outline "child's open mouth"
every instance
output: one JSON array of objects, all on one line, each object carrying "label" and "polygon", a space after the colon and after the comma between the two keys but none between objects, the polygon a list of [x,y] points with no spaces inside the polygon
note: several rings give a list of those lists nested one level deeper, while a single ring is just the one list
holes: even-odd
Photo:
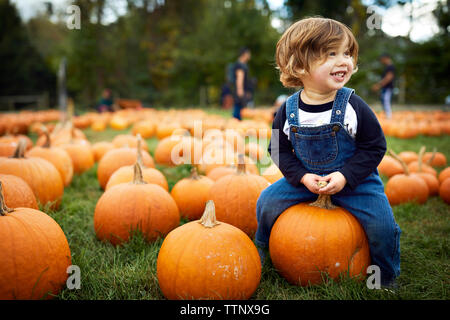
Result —
[{"label": "child's open mouth", "polygon": [[340,72],[335,72],[330,74],[335,80],[341,82],[339,81],[343,81],[347,72],[345,71],[338,71]]}]

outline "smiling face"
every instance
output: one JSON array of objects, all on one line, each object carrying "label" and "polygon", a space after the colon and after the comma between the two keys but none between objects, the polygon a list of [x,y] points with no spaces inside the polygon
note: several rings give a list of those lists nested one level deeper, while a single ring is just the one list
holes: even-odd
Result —
[{"label": "smiling face", "polygon": [[310,71],[301,77],[305,90],[312,90],[319,93],[329,93],[340,89],[350,80],[354,67],[354,62],[348,47],[348,39],[341,43],[339,47],[329,49],[323,58],[314,62],[311,66]]}]

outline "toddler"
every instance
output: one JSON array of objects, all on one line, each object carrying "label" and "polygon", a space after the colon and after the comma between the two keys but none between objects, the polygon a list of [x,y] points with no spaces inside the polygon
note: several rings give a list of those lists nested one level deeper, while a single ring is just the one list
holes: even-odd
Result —
[{"label": "toddler", "polygon": [[[278,216],[288,208],[301,202],[316,200],[319,194],[329,194],[334,204],[346,209],[356,217],[366,232],[369,242],[372,265],[377,265],[381,272],[381,285],[391,288],[400,272],[400,255],[399,240],[401,231],[395,220],[378,173],[377,167],[386,151],[386,141],[378,120],[367,104],[349,88],[344,87],[357,69],[358,45],[351,31],[343,24],[335,20],[315,17],[298,21],[287,29],[277,44],[276,59],[281,81],[285,87],[303,88],[288,98],[278,111],[273,122],[273,129],[269,152],[284,176],[261,193],[257,203],[258,228],[254,238],[263,260],[268,246],[271,229]],[[318,187],[319,180],[329,182],[325,187]]]}]

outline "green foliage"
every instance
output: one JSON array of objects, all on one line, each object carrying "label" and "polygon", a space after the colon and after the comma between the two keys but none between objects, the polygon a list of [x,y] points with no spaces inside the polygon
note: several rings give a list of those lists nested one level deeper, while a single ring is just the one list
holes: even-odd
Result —
[{"label": "green foliage", "polygon": [[[267,0],[187,0],[181,1],[127,0],[127,12],[112,23],[105,24],[105,14],[115,3],[111,0],[82,0],[72,1],[81,8],[81,30],[69,30],[65,24],[65,17],[41,13],[23,25],[15,8],[9,0],[0,0],[0,60],[9,62],[0,64],[0,95],[40,93],[48,90],[53,97],[56,89],[55,77],[59,63],[64,56],[68,60],[67,81],[69,95],[76,99],[77,107],[91,108],[96,104],[104,87],[112,88],[115,97],[141,99],[146,106],[165,107],[183,107],[203,104],[214,105],[218,103],[222,86],[225,81],[225,69],[227,64],[236,60],[239,48],[246,45],[253,52],[249,64],[250,76],[257,79],[256,103],[270,105],[279,94],[291,92],[279,83],[274,57],[276,44],[282,32],[272,27],[272,18],[280,18],[285,28],[296,20],[309,16],[321,16],[340,20],[351,28],[360,45],[359,70],[348,85],[355,88],[358,94],[370,102],[378,99],[378,95],[370,91],[371,85],[380,79],[382,67],[377,58],[383,52],[391,53],[398,72],[405,84],[404,95],[406,103],[443,103],[450,86],[448,78],[450,37],[448,37],[450,16],[449,2],[440,2],[434,12],[441,33],[423,43],[414,43],[404,37],[391,38],[379,30],[367,30],[366,21],[368,17],[367,8],[361,0],[325,1],[286,0],[284,8],[277,13],[270,9]],[[400,2],[376,0],[375,4],[386,8]]]},{"label": "green foliage", "polygon": [[56,80],[55,76],[49,69],[42,57],[31,43],[27,33],[26,27],[22,24],[16,7],[8,0],[0,0],[0,96],[27,94],[36,94],[45,91],[54,91]]}]

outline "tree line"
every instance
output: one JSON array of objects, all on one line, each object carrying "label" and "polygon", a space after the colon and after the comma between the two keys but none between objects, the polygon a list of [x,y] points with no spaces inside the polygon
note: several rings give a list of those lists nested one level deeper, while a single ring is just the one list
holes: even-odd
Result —
[{"label": "tree line", "polygon": [[[378,98],[370,89],[372,83],[378,80],[382,70],[377,58],[383,52],[391,52],[399,76],[397,85],[401,90],[399,98],[405,103],[427,103],[442,104],[450,90],[448,73],[450,56],[449,18],[450,14],[449,1],[441,1],[433,13],[438,21],[440,32],[426,42],[416,43],[405,37],[389,37],[380,30],[368,30],[366,22],[368,18],[367,7],[359,0],[330,1],[322,0],[285,0],[284,7],[278,11],[271,10],[267,0],[126,0],[126,12],[111,23],[106,23],[106,14],[114,8],[112,0],[78,0],[70,2],[81,9],[81,30],[67,29],[65,17],[53,11],[51,6],[26,22],[22,21],[16,7],[8,0],[0,0],[0,96],[49,92],[51,106],[56,106],[56,77],[59,63],[63,57],[67,57],[67,89],[78,105],[86,109],[93,108],[103,88],[110,88],[117,97],[139,99],[148,107],[191,107],[193,106],[218,105],[228,63],[235,61],[240,47],[247,46],[252,50],[252,58],[249,63],[250,75],[257,79],[255,98],[256,105],[270,105],[279,94],[287,94],[292,92],[282,87],[279,81],[274,58],[276,44],[284,29],[299,18],[310,16],[322,16],[339,20],[351,28],[360,44],[359,70],[348,84],[366,99],[374,101]],[[374,3],[387,8],[398,1],[379,0]],[[276,28],[271,24],[275,17],[282,23]]]}]

